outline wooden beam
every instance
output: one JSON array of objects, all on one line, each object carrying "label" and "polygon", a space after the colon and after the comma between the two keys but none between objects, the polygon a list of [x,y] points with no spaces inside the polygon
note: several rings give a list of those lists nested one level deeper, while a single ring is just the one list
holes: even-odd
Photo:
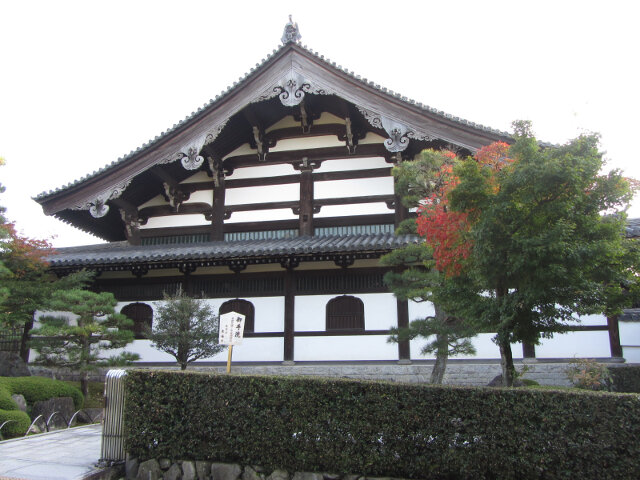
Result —
[{"label": "wooden beam", "polygon": [[[408,301],[404,300],[397,299],[397,323],[399,329],[407,328],[409,326],[409,322]],[[402,340],[398,342],[398,355],[400,361],[410,361],[410,344],[408,340]]]},{"label": "wooden beam", "polygon": [[256,155],[242,155],[227,157],[224,162],[225,167],[236,169],[235,168],[268,164],[268,165],[288,163],[297,164],[305,157],[311,162],[321,162],[327,160],[332,160],[348,158],[363,158],[375,156],[387,158],[391,156],[382,143],[378,144],[367,144],[359,146],[355,154],[348,156],[345,147],[332,147],[309,149],[275,152],[271,152],[265,162],[259,162]]},{"label": "wooden beam", "polygon": [[283,358],[284,362],[294,362],[294,342],[295,320],[295,284],[294,271],[287,269],[284,275],[284,345]]},{"label": "wooden beam", "polygon": [[618,321],[618,317],[608,317],[607,322],[609,334],[610,347],[611,357],[618,358],[623,358],[623,352],[620,341],[619,326]]}]

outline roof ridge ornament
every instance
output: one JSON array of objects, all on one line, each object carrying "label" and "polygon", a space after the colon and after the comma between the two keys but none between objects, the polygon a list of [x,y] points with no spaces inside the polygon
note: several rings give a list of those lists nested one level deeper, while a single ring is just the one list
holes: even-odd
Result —
[{"label": "roof ridge ornament", "polygon": [[301,35],[299,31],[298,24],[293,22],[292,15],[289,15],[289,22],[285,25],[283,33],[281,40],[283,44],[296,43],[300,41]]}]

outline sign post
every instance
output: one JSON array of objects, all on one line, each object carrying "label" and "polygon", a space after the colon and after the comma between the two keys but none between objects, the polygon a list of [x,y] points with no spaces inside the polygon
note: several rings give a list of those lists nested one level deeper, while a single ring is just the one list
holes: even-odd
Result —
[{"label": "sign post", "polygon": [[220,315],[219,321],[219,345],[229,345],[228,354],[227,373],[230,373],[233,346],[242,344],[245,319],[245,315],[235,312],[231,312]]}]

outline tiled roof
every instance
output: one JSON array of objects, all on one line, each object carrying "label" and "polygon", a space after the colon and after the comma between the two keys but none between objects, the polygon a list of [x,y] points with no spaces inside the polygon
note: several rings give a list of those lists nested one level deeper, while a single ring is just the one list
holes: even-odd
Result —
[{"label": "tiled roof", "polygon": [[625,228],[627,237],[635,238],[636,237],[640,237],[640,218],[631,218],[627,219],[627,223]]},{"label": "tiled roof", "polygon": [[[128,161],[135,155],[148,148],[160,142],[168,136],[192,121],[197,120],[200,116],[220,102],[232,92],[239,88],[260,69],[266,65],[271,58],[287,47],[287,43],[276,49],[259,63],[225,90],[198,109],[173,126],[126,155],[98,170],[83,177],[58,188],[41,193],[34,197],[34,200],[40,200],[82,183]],[[417,107],[426,112],[439,116],[444,119],[487,132],[507,137],[511,137],[510,133],[491,128],[447,113],[416,101],[379,85],[333,62],[304,45],[295,44],[300,48],[312,55],[322,62],[348,75],[352,78],[382,93],[396,98],[407,104]]]},{"label": "tiled roof", "polygon": [[360,234],[362,235],[306,237],[266,240],[255,240],[228,242],[221,241],[191,244],[140,246],[129,245],[127,241],[57,249],[55,254],[48,258],[51,267],[56,268],[99,265],[122,265],[136,263],[148,263],[200,261],[263,258],[272,258],[286,256],[312,256],[320,254],[383,253],[419,241],[418,237],[411,235],[378,234],[374,235]]}]

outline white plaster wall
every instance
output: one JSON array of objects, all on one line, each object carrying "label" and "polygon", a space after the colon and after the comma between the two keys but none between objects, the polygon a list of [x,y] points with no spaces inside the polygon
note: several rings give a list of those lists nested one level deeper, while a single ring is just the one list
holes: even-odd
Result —
[{"label": "white plaster wall", "polygon": [[197,191],[190,194],[190,198],[183,204],[194,203],[206,203],[212,206],[213,198],[213,190],[204,190],[200,191]]},{"label": "white plaster wall", "polygon": [[232,175],[225,177],[228,179],[241,179],[252,178],[273,177],[293,174],[298,173],[291,164],[280,164],[276,165],[263,165],[252,167],[246,167],[235,169]]},{"label": "white plaster wall", "polygon": [[394,213],[393,211],[386,206],[386,203],[379,202],[377,203],[355,204],[350,204],[330,206],[323,206],[319,214],[314,214],[314,218],[351,216],[358,215],[368,215]]},{"label": "white plaster wall", "polygon": [[607,320],[605,315],[601,314],[593,314],[589,315],[582,315],[584,316],[575,315],[576,321],[574,322],[568,322],[569,325],[574,325],[578,326],[582,325],[587,326],[607,326]]},{"label": "white plaster wall", "polygon": [[561,334],[554,334],[553,338],[549,339],[542,339],[540,345],[536,345],[536,358],[561,358],[582,357],[610,357],[611,353],[610,348],[608,331],[583,331],[581,332],[569,332]]},{"label": "white plaster wall", "polygon": [[388,344],[386,335],[370,335],[366,336],[337,336],[315,337],[294,337],[294,361],[312,361],[335,360],[347,361],[352,360],[398,360],[398,349],[397,344]]},{"label": "white plaster wall", "polygon": [[[283,361],[283,337],[278,338],[248,338],[244,339],[242,345],[234,346],[233,351],[233,361]],[[125,350],[130,352],[137,353],[141,356],[140,362],[175,362],[175,358],[168,354],[152,347],[150,340],[137,340],[123,349],[116,349],[103,352],[103,358],[115,355]],[[201,362],[226,362],[228,353],[226,346],[223,350],[213,357],[204,358],[199,360]]]},{"label": "white plaster wall", "polygon": [[394,193],[393,177],[379,177],[377,178],[369,178],[345,180],[337,180],[317,182],[314,183],[314,198],[318,199],[361,196],[376,195],[388,195]]},{"label": "white plaster wall", "polygon": [[316,148],[337,147],[344,146],[346,151],[345,142],[338,140],[337,135],[328,135],[324,136],[314,136],[279,140],[275,146],[269,149],[269,152],[276,152],[296,150],[312,149]]},{"label": "white plaster wall", "polygon": [[[364,305],[365,330],[385,330],[397,324],[397,306],[395,298],[392,293],[383,293],[379,294],[358,294],[352,295],[363,301]],[[329,301],[339,295],[308,295],[295,297],[295,331],[326,331],[326,306]]]},{"label": "white plaster wall", "polygon": [[250,187],[227,189],[225,195],[225,205],[228,206],[242,204],[260,204],[265,202],[284,201],[299,201],[300,187],[298,182],[294,184],[275,185]]},{"label": "white plaster wall", "polygon": [[367,157],[363,158],[349,158],[324,161],[318,169],[313,171],[321,173],[325,172],[342,171],[361,170],[379,168],[389,168],[391,165],[385,161],[383,157]]},{"label": "white plaster wall", "polygon": [[409,300],[408,303],[408,317],[410,322],[413,320],[425,318],[429,316],[435,316],[435,311],[434,306],[432,302],[416,302]]},{"label": "white plaster wall", "polygon": [[640,363],[640,322],[619,322],[620,343],[623,349],[623,356],[628,363]]},{"label": "white plaster wall", "polygon": [[[492,340],[495,334],[491,333],[481,333],[471,339],[472,343],[476,350],[476,355],[458,355],[450,358],[461,359],[496,359],[500,358],[499,348]],[[422,349],[431,339],[418,338],[410,341],[410,351],[412,359],[435,359],[435,354],[425,355],[420,354]],[[521,343],[512,344],[512,354],[514,359],[522,358],[522,347]]]},{"label": "white plaster wall", "polygon": [[[284,297],[248,297],[243,299],[251,302],[254,306],[255,313],[254,332],[284,332]],[[204,302],[209,305],[216,314],[223,303],[236,297],[228,298],[205,299]],[[154,322],[157,308],[166,302],[162,301],[152,301],[150,302],[144,302],[151,306],[154,312]],[[116,311],[120,312],[123,307],[133,302],[119,302],[116,306]]]},{"label": "white plaster wall", "polygon": [[224,222],[226,223],[258,222],[264,221],[293,219],[296,220],[300,217],[293,214],[292,208],[288,208],[284,209],[273,209],[254,211],[234,212],[231,217]]},{"label": "white plaster wall", "polygon": [[[175,227],[184,226],[194,226],[209,225],[212,223],[206,220],[204,214],[188,214],[186,215],[177,215],[153,217],[149,218],[147,224],[139,226],[141,230],[153,228]],[[176,232],[177,235],[180,232]]]}]

